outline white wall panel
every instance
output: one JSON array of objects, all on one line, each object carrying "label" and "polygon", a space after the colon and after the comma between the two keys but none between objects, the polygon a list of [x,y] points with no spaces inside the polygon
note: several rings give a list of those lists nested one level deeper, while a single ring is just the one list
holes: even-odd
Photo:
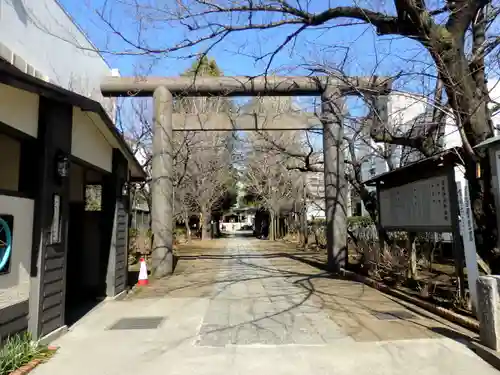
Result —
[{"label": "white wall panel", "polygon": [[34,137],[37,137],[38,129],[38,121],[39,99],[38,95],[12,87],[0,83],[0,120],[10,126],[17,129],[22,132]]},{"label": "white wall panel", "polygon": [[112,171],[112,147],[107,140],[99,128],[98,120],[95,117],[74,107],[73,112],[72,142],[71,151],[72,155],[100,168],[110,172]]}]

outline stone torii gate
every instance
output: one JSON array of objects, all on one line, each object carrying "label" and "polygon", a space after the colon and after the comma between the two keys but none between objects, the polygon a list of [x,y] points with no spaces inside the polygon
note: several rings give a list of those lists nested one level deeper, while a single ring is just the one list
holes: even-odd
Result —
[{"label": "stone torii gate", "polygon": [[[173,272],[174,263],[172,250],[173,240],[172,219],[173,215],[172,156],[172,132],[191,130],[257,130],[256,126],[243,125],[238,128],[238,122],[218,121],[209,121],[212,125],[208,128],[202,124],[186,127],[174,120],[173,107],[173,96],[225,96],[230,97],[253,96],[321,96],[321,121],[323,128],[325,203],[328,264],[331,270],[338,271],[346,265],[347,257],[346,200],[347,185],[344,173],[344,155],[341,146],[343,138],[342,111],[344,107],[343,96],[350,95],[363,95],[374,96],[380,120],[384,122],[387,118],[387,95],[391,89],[392,79],[385,77],[333,77],[329,76],[309,77],[284,77],[272,76],[242,77],[107,77],[101,85],[101,90],[104,97],[154,96],[154,114],[152,175],[152,199],[153,273],[158,276],[163,276]],[[280,124],[279,128],[263,130],[301,130],[295,126],[288,128]],[[310,129],[310,125],[306,120],[302,129]]]}]

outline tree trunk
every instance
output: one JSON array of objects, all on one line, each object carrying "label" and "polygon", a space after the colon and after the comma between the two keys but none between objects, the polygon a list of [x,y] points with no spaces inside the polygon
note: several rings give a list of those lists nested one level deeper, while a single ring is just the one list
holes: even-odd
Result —
[{"label": "tree trunk", "polygon": [[261,216],[260,212],[256,212],[255,216],[254,225],[254,234],[256,237],[260,237],[262,234],[262,214]]},{"label": "tree trunk", "polygon": [[220,225],[221,215],[219,214],[215,214],[213,218],[215,224],[214,228],[215,230],[214,237],[218,237],[219,239],[221,236]]},{"label": "tree trunk", "polygon": [[222,235],[221,231],[220,216],[216,222],[216,236],[220,238]]},{"label": "tree trunk", "polygon": [[304,247],[307,247],[308,243],[308,235],[307,216],[305,210],[304,210],[301,215],[300,229],[301,232],[303,237],[303,241],[302,243]]},{"label": "tree trunk", "polygon": [[276,233],[276,239],[280,239],[281,237],[281,222],[279,214],[278,216],[277,214],[275,219]]},{"label": "tree trunk", "polygon": [[[430,45],[429,50],[435,62],[443,81],[450,105],[454,112],[457,125],[462,134],[466,175],[469,185],[469,193],[476,226],[476,240],[480,254],[490,265],[494,273],[500,270],[498,251],[498,237],[497,220],[491,182],[491,167],[488,155],[484,150],[474,151],[474,146],[493,135],[491,119],[487,105],[488,93],[484,91],[485,85],[484,77],[475,73],[481,70],[476,68],[472,74],[464,50],[464,37],[457,34],[435,40]],[[477,179],[476,172],[477,162],[480,166],[481,177]]]},{"label": "tree trunk", "polygon": [[407,232],[407,249],[409,253],[408,264],[408,275],[407,275],[409,279],[415,280],[417,276],[417,260],[416,237],[416,233],[414,232]]},{"label": "tree trunk", "polygon": [[375,245],[372,249],[365,248],[373,253],[369,254],[365,254],[365,258],[369,265],[369,269],[376,270],[380,261],[380,257],[384,254],[387,246],[392,246],[393,242],[386,230],[382,228],[379,219],[379,213],[377,209],[377,201],[376,196],[372,194],[362,185],[351,179],[351,184],[355,190],[356,190],[364,205],[377,230],[378,238],[378,249]]},{"label": "tree trunk", "polygon": [[302,214],[296,214],[296,216],[294,218],[294,225],[297,230],[299,243],[302,244],[304,243],[304,234],[302,228]]},{"label": "tree trunk", "polygon": [[191,241],[191,231],[189,223],[189,219],[188,215],[182,215],[184,216],[184,220],[186,231],[186,240],[189,244]]},{"label": "tree trunk", "polygon": [[211,215],[209,210],[203,210],[202,213],[202,218],[201,239],[203,240],[207,240],[211,238],[211,224],[210,226],[211,220]]},{"label": "tree trunk", "polygon": [[275,217],[274,213],[270,212],[269,217],[270,222],[269,225],[269,234],[268,239],[272,241],[275,241],[275,227],[274,220],[275,222]]}]

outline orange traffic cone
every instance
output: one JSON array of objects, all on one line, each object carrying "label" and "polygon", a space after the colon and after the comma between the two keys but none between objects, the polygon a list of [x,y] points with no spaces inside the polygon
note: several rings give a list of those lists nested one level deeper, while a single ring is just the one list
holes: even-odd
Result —
[{"label": "orange traffic cone", "polygon": [[147,285],[148,283],[148,275],[146,263],[144,258],[140,258],[140,268],[138,280],[138,285]]}]

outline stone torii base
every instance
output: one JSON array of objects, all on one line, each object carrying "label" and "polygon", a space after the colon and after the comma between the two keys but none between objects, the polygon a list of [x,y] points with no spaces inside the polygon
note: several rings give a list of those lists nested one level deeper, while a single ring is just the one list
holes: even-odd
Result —
[{"label": "stone torii base", "polygon": [[[174,130],[181,131],[186,129],[174,129],[173,118],[173,96],[321,96],[322,104],[322,113],[324,161],[325,201],[328,266],[333,271],[338,271],[346,266],[347,258],[347,183],[345,178],[344,155],[341,146],[344,134],[342,122],[343,118],[343,95],[365,95],[378,97],[377,107],[381,121],[387,121],[387,95],[392,83],[391,79],[384,77],[292,77],[263,76],[259,77],[177,77],[149,78],[127,77],[109,77],[100,85],[104,97],[153,96],[154,100],[153,154],[152,163],[152,192],[153,274],[159,278],[173,272],[173,237],[172,134]],[[289,129],[281,127],[273,130],[300,130],[295,126]],[[304,129],[310,128],[306,121]],[[245,127],[241,130],[251,130]]]}]

